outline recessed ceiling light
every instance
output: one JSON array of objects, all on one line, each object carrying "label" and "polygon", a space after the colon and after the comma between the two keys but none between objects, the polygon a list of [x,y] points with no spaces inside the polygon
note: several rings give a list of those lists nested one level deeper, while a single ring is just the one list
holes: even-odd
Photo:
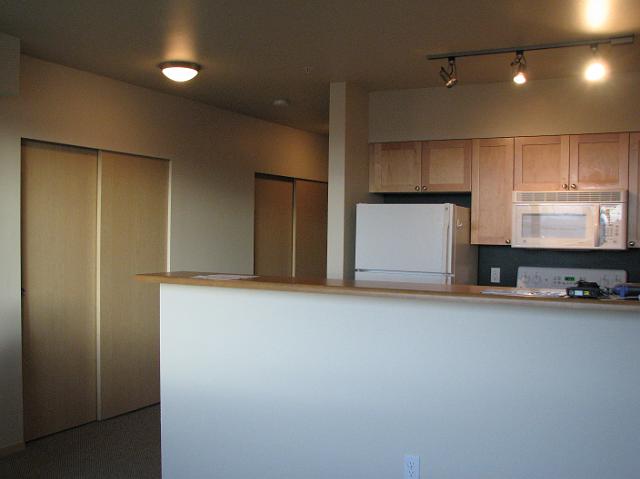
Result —
[{"label": "recessed ceiling light", "polygon": [[190,80],[196,76],[202,67],[197,63],[181,61],[167,61],[169,62],[164,62],[158,65],[164,75],[173,81],[178,82],[185,82]]},{"label": "recessed ceiling light", "polygon": [[286,99],[282,98],[277,98],[279,99],[275,99],[272,103],[273,106],[278,107],[287,107],[290,105],[290,101]]}]

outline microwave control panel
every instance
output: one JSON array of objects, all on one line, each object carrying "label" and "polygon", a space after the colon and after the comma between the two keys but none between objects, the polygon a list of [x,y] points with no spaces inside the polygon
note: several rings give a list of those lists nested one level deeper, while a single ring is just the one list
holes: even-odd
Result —
[{"label": "microwave control panel", "polygon": [[624,220],[623,204],[600,204],[600,227],[599,247],[608,247],[612,248],[619,247],[624,247],[626,243],[626,223]]},{"label": "microwave control panel", "polygon": [[524,267],[522,266],[518,268],[517,277],[517,287],[530,288],[553,288],[562,289],[576,285],[577,281],[582,280],[598,283],[600,287],[612,287],[617,284],[627,282],[627,273],[623,270],[591,269],[581,268],[558,268],[536,267]]}]

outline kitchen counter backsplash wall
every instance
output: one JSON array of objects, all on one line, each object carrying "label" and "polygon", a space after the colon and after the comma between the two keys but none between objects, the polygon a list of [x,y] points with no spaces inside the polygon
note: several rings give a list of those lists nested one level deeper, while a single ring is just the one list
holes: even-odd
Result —
[{"label": "kitchen counter backsplash wall", "polygon": [[[572,251],[560,250],[512,248],[507,246],[486,246],[480,245],[478,251],[478,285],[485,285],[516,286],[517,266],[558,267],[591,268],[606,269],[619,269],[626,270],[629,282],[640,282],[640,249],[620,251]],[[471,194],[429,194],[425,195],[405,194],[384,194],[384,203],[451,203],[470,208],[471,204]],[[490,283],[490,271],[491,267],[499,267],[501,271],[501,283]]]}]

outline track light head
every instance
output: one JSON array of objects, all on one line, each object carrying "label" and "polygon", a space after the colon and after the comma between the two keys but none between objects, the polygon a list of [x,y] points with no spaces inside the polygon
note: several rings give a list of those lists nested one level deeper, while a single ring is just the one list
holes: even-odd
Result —
[{"label": "track light head", "polygon": [[449,57],[448,62],[448,71],[442,66],[440,70],[440,75],[447,88],[451,88],[456,85],[458,81],[457,76],[455,60],[455,57]]},{"label": "track light head", "polygon": [[514,82],[519,85],[526,83],[527,79],[526,72],[526,61],[523,51],[516,51],[516,55],[515,59],[511,62],[511,66],[514,72],[513,79]]},{"label": "track light head", "polygon": [[589,81],[594,82],[600,81],[604,79],[607,73],[606,67],[599,55],[597,45],[591,45],[593,56],[592,60],[588,64],[584,72],[585,79]]}]

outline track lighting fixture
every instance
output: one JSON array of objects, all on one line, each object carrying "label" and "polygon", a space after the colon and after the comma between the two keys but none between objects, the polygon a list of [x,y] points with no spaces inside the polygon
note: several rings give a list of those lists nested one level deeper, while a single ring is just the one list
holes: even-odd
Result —
[{"label": "track lighting fixture", "polygon": [[526,61],[523,51],[517,51],[515,59],[512,61],[511,66],[514,70],[513,81],[518,85],[526,83],[527,79],[526,74]]},{"label": "track lighting fixture", "polygon": [[614,46],[634,43],[635,38],[633,34],[623,36],[575,41],[560,43],[541,44],[525,46],[471,51],[462,51],[427,55],[427,60],[441,60],[447,58],[449,66],[448,72],[443,66],[440,70],[440,76],[448,88],[454,87],[458,82],[455,60],[461,57],[495,55],[515,52],[517,57],[510,63],[513,70],[513,81],[518,84],[524,84],[527,80],[527,67],[523,52],[583,46],[590,46],[593,52],[594,57],[585,70],[585,78],[590,81],[596,81],[604,79],[607,74],[606,66],[598,56],[598,45],[608,44]]},{"label": "track lighting fixture", "polygon": [[591,46],[593,57],[585,69],[584,75],[586,80],[593,82],[603,80],[606,75],[606,68],[599,55],[597,45],[593,45]]},{"label": "track lighting fixture", "polygon": [[448,57],[448,71],[442,66],[440,70],[440,75],[445,84],[446,88],[451,88],[456,85],[458,80],[457,77],[456,66],[455,61],[455,57]]}]

